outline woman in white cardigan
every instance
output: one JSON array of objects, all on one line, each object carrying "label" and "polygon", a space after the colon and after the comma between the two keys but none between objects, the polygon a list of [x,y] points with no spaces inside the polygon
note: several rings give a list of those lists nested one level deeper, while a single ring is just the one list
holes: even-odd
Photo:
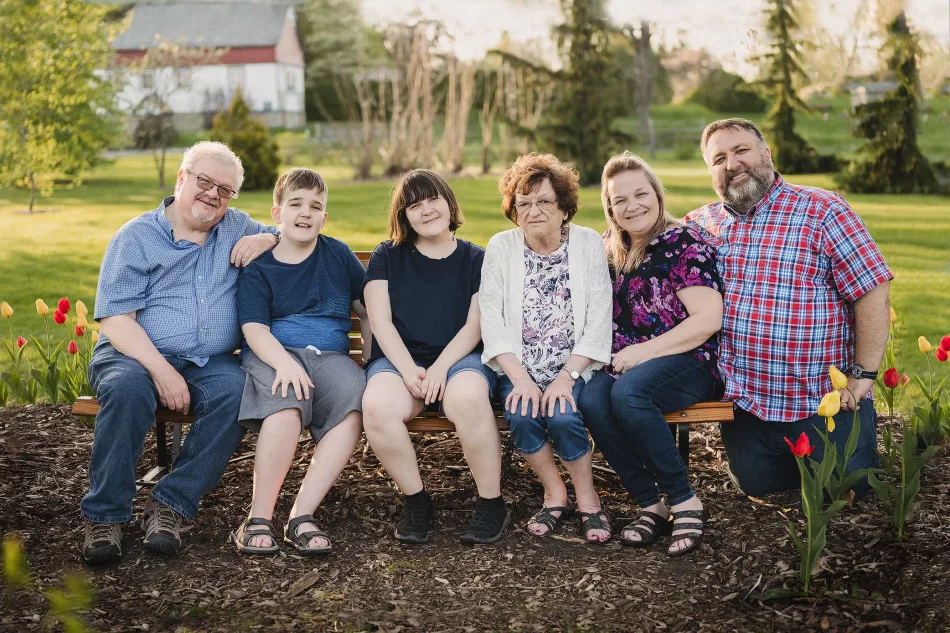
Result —
[{"label": "woman in white cardigan", "polygon": [[[484,349],[481,359],[499,374],[498,399],[504,404],[515,447],[537,474],[544,488],[544,506],[528,521],[527,530],[538,537],[552,534],[578,509],[583,537],[590,542],[607,542],[612,532],[594,487],[591,466],[591,446],[577,402],[586,382],[597,369],[610,362],[612,291],[602,239],[595,230],[570,224],[577,211],[578,177],[573,168],[549,154],[530,154],[519,157],[499,182],[504,213],[518,227],[493,236],[488,245],[483,266],[479,298]],[[569,473],[576,492],[576,507],[570,500],[553,458],[556,452]]]}]

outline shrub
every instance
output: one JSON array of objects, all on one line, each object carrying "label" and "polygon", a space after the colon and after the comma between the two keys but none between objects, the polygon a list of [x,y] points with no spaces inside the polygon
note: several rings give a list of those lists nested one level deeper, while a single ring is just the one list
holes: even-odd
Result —
[{"label": "shrub", "polygon": [[741,77],[727,72],[721,69],[716,69],[710,73],[700,86],[693,91],[687,99],[687,103],[695,103],[703,106],[715,112],[724,113],[760,113],[765,111],[767,103],[757,91]]},{"label": "shrub", "polygon": [[210,139],[227,144],[242,161],[245,172],[242,188],[249,191],[272,188],[278,177],[279,157],[277,142],[271,138],[267,129],[262,123],[251,116],[250,109],[239,90],[235,95],[228,112],[219,112],[215,117]]}]

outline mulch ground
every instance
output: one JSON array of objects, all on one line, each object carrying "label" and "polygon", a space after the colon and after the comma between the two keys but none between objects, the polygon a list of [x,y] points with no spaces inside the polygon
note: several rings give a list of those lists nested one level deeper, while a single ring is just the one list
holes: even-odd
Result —
[{"label": "mulch ground", "polygon": [[[51,617],[46,592],[61,586],[65,574],[78,571],[89,576],[94,590],[93,604],[81,617],[89,628],[98,631],[508,631],[875,631],[950,631],[950,520],[946,512],[950,482],[947,455],[937,456],[925,471],[916,515],[903,544],[892,541],[888,520],[874,498],[836,517],[829,529],[828,546],[810,598],[766,598],[771,590],[796,587],[797,554],[785,530],[786,518],[800,522],[796,492],[755,501],[739,494],[724,473],[722,448],[715,428],[693,434],[691,477],[712,516],[702,550],[682,560],[667,557],[664,546],[643,550],[622,548],[616,541],[599,547],[581,542],[576,521],[551,538],[539,539],[524,532],[524,521],[539,506],[541,489],[520,459],[504,494],[514,507],[515,525],[499,545],[471,548],[456,539],[470,518],[475,489],[454,435],[435,434],[417,438],[425,482],[440,511],[433,541],[428,546],[404,547],[391,538],[398,507],[396,492],[372,454],[356,453],[316,517],[333,539],[335,551],[327,558],[308,561],[285,552],[273,559],[241,558],[226,538],[248,512],[253,464],[250,460],[230,465],[219,486],[204,499],[198,520],[185,532],[183,553],[171,560],[144,552],[138,527],[126,530],[124,561],[105,569],[89,569],[79,559],[82,531],[78,505],[87,485],[87,467],[92,437],[91,425],[69,415],[67,407],[34,406],[0,409],[0,534],[23,540],[33,581],[32,588],[1,591],[0,631],[63,630]],[[617,532],[636,510],[611,473],[598,469],[596,479]],[[309,459],[309,449],[301,449],[278,505],[274,521],[282,526]],[[154,446],[148,445],[141,467],[144,472],[154,459]],[[136,513],[140,512],[145,495],[136,498]],[[245,439],[241,453],[253,449]]]}]

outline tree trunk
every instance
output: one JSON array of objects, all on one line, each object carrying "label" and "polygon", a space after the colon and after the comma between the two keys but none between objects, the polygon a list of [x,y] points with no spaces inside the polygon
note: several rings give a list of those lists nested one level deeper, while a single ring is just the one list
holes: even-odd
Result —
[{"label": "tree trunk", "polygon": [[28,212],[32,215],[34,206],[35,196],[35,185],[34,172],[31,171],[29,174],[30,190],[30,196]]},{"label": "tree trunk", "polygon": [[637,103],[637,112],[641,137],[640,142],[647,143],[651,159],[655,158],[656,148],[654,130],[650,116],[650,105],[652,101],[653,82],[652,51],[650,40],[651,36],[649,24],[645,19],[641,24],[639,39],[635,37],[636,53],[636,59],[638,70]]}]

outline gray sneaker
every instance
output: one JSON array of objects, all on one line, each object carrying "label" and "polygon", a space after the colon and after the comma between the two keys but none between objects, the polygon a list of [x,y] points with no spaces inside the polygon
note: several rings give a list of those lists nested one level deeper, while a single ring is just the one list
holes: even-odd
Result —
[{"label": "gray sneaker", "polygon": [[147,549],[161,554],[170,555],[177,554],[181,546],[180,532],[182,517],[169,507],[156,501],[152,496],[146,502],[141,527],[146,534],[144,544]]},{"label": "gray sneaker", "polygon": [[123,523],[95,523],[84,519],[85,537],[82,552],[83,559],[90,565],[99,565],[111,563],[120,560],[122,555],[121,540],[123,532]]}]

